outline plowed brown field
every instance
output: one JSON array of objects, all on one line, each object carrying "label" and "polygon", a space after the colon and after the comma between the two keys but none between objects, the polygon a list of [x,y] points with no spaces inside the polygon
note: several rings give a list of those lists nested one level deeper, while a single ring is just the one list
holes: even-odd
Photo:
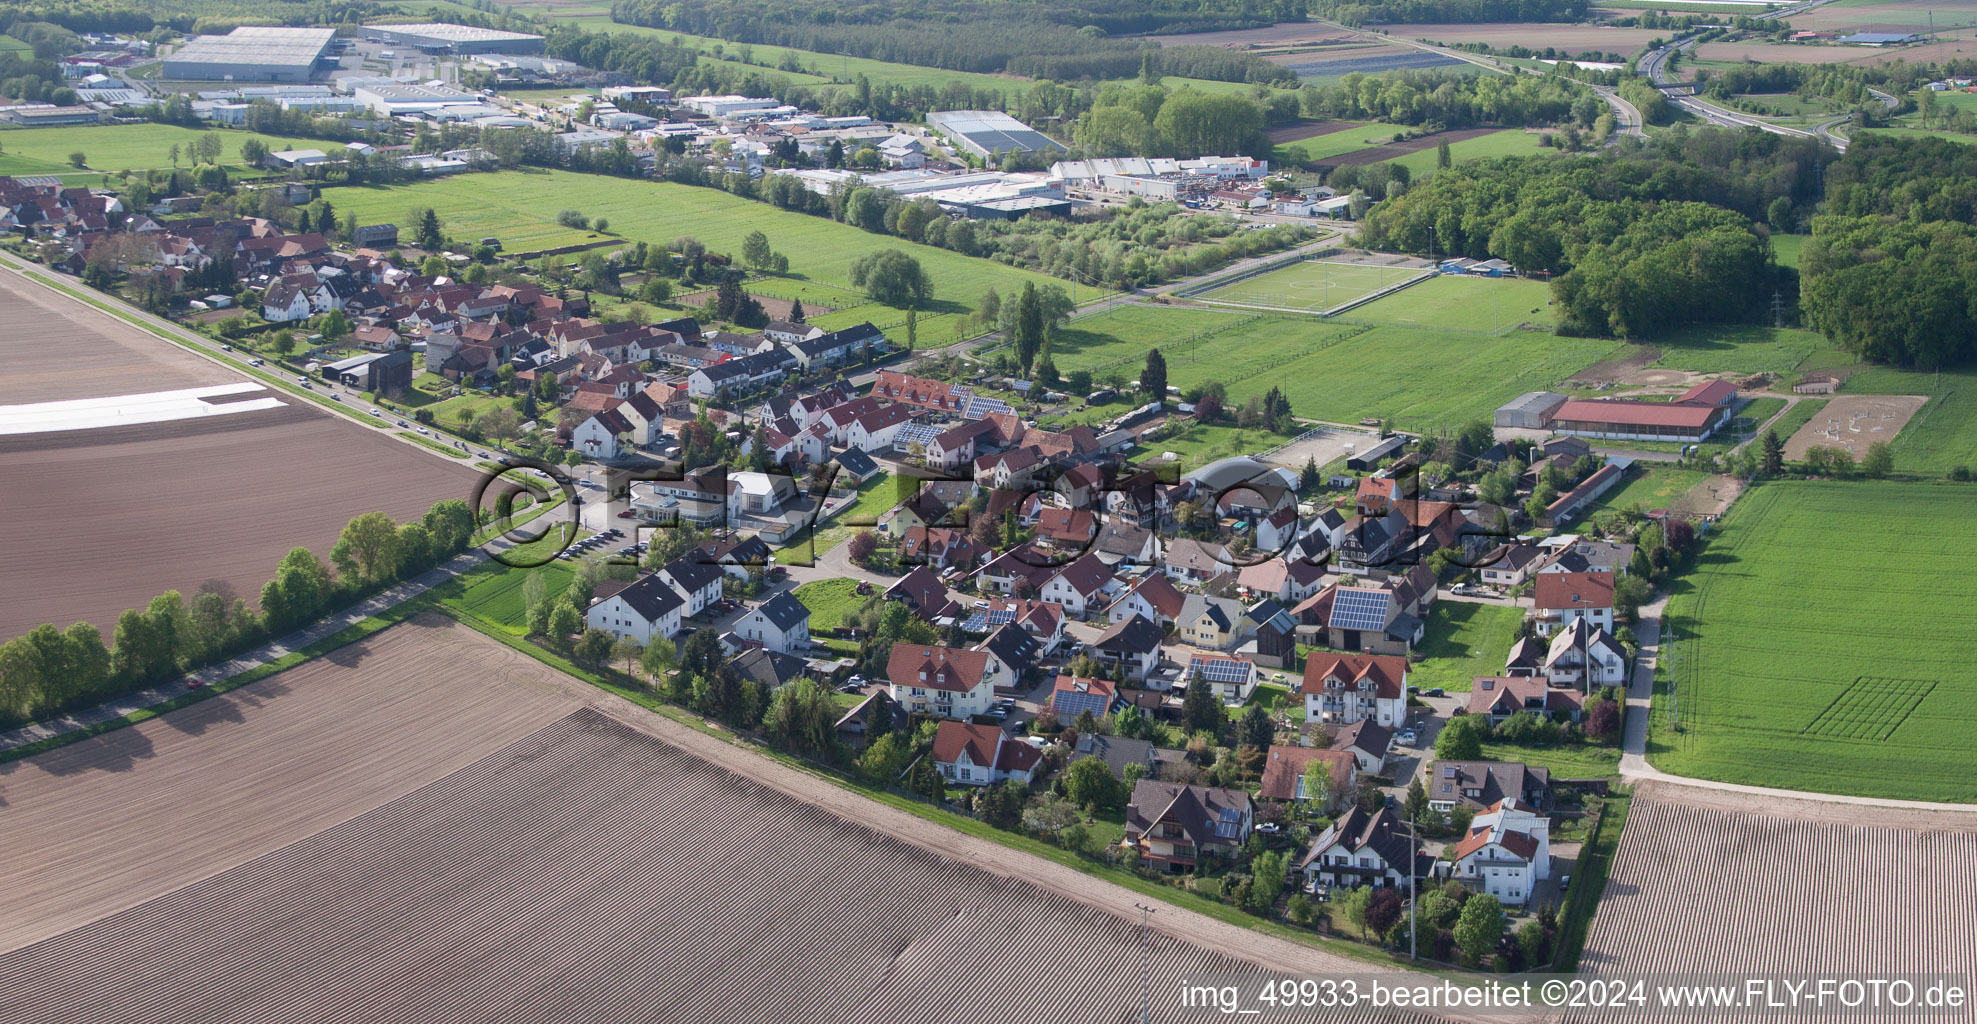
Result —
[{"label": "plowed brown field", "polygon": [[235,382],[238,375],[195,354],[155,338],[99,310],[9,272],[0,272],[0,309],[6,317],[0,331],[0,404],[11,405],[159,391]]}]

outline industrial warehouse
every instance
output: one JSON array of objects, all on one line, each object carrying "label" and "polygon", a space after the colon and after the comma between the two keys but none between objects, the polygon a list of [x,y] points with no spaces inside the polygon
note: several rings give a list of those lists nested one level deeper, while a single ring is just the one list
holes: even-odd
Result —
[{"label": "industrial warehouse", "polygon": [[163,59],[162,76],[167,79],[246,82],[308,82],[329,49],[334,35],[334,29],[255,26],[240,26],[226,35],[197,36]]},{"label": "industrial warehouse", "polygon": [[543,51],[543,36],[462,25],[438,23],[401,25],[367,25],[364,30],[367,37],[384,43],[414,48],[431,55],[492,54],[533,54]]}]

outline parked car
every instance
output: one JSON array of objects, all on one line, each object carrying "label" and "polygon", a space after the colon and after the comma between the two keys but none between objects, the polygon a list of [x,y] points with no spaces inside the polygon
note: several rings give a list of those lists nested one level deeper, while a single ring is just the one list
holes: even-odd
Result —
[{"label": "parked car", "polygon": [[1440,687],[1434,687],[1425,691],[1425,696],[1440,698],[1446,696],[1444,688]]},{"label": "parked car", "polygon": [[1280,826],[1274,822],[1265,822],[1256,825],[1255,830],[1261,833],[1274,835],[1281,831]]},{"label": "parked car", "polygon": [[1395,739],[1398,744],[1405,746],[1411,746],[1417,741],[1418,737],[1417,733],[1411,729],[1405,729],[1396,734]]},{"label": "parked car", "polygon": [[368,410],[369,414],[379,417],[383,416],[382,412],[374,407]]}]

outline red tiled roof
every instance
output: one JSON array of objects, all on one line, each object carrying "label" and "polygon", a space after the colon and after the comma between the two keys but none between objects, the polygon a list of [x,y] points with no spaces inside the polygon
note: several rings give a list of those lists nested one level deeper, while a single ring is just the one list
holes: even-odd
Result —
[{"label": "red tiled roof", "polygon": [[1707,405],[1633,401],[1621,399],[1577,399],[1564,402],[1553,414],[1553,422],[1597,423],[1628,427],[1677,427],[1698,429],[1707,425],[1718,412],[1719,406]]},{"label": "red tiled roof", "polygon": [[1613,602],[1614,578],[1612,572],[1594,572],[1590,573],[1548,573],[1538,575],[1533,607],[1540,609],[1596,608],[1612,608]]},{"label": "red tiled roof", "polygon": [[889,681],[898,686],[919,686],[956,692],[967,692],[982,683],[989,655],[985,652],[900,643],[895,644],[888,661],[887,674]]},{"label": "red tiled roof", "polygon": [[1312,761],[1324,761],[1331,765],[1333,795],[1346,793],[1350,786],[1356,760],[1350,751],[1328,749],[1273,745],[1268,749],[1266,765],[1261,781],[1258,795],[1265,799],[1284,801],[1296,799],[1298,782]]},{"label": "red tiled roof", "polygon": [[1403,695],[1407,661],[1405,657],[1313,651],[1308,655],[1299,692],[1306,694],[1322,694],[1325,680],[1335,676],[1354,685],[1362,679],[1370,679],[1375,683],[1377,696],[1386,699],[1399,698]]}]

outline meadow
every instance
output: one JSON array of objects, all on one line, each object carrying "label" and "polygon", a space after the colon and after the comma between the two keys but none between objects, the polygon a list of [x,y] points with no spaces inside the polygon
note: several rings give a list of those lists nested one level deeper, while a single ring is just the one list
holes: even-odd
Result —
[{"label": "meadow", "polygon": [[1675,332],[1652,343],[1662,350],[1662,356],[1650,365],[1656,368],[1680,369],[1698,373],[1787,373],[1798,368],[1815,352],[1826,347],[1827,341],[1822,335],[1810,331],[1739,325],[1715,325],[1705,328],[1690,328]]},{"label": "meadow", "polygon": [[1460,275],[1440,275],[1341,314],[1347,319],[1405,326],[1419,325],[1498,333],[1516,328],[1520,324],[1550,327],[1557,321],[1551,307],[1549,283],[1529,278],[1494,278]]},{"label": "meadow", "polygon": [[1966,487],[1936,483],[1850,482],[1773,482],[1746,495],[1704,550],[1694,570],[1676,584],[1665,621],[1662,663],[1675,694],[1659,693],[1649,753],[1655,766],[1671,773],[1772,787],[1923,800],[1977,801],[1977,763],[1967,738],[1977,723],[1977,686],[1967,669],[1977,645],[1977,606],[1967,602],[1967,567],[1977,554],[1977,532],[1971,531],[1971,493]]},{"label": "meadow", "polygon": [[1410,127],[1380,122],[1366,122],[1357,127],[1287,143],[1277,146],[1272,161],[1273,165],[1297,164],[1318,161],[1367,148],[1392,143],[1395,135],[1411,131]]},{"label": "meadow", "polygon": [[1643,510],[1664,509],[1708,477],[1705,473],[1668,464],[1642,461],[1637,463],[1622,486],[1609,492],[1592,507],[1596,510],[1611,509],[1626,511],[1638,507]]},{"label": "meadow", "polygon": [[1197,296],[1204,301],[1321,312],[1422,273],[1418,270],[1319,260],[1306,260],[1232,283]]},{"label": "meadow", "polygon": [[1775,432],[1781,440],[1788,440],[1827,404],[1828,399],[1815,397],[1802,397],[1787,412],[1768,428]]},{"label": "meadow", "polygon": [[1956,466],[1977,466],[1977,370],[1963,369],[1935,373],[1875,367],[1850,375],[1841,392],[1848,394],[1926,395],[1929,399],[1892,442],[1897,472],[1905,473],[1942,474]]},{"label": "meadow", "polygon": [[1799,265],[1801,254],[1805,244],[1809,239],[1809,235],[1780,233],[1771,235],[1771,241],[1778,265],[1796,269]]},{"label": "meadow", "polygon": [[1474,677],[1500,675],[1511,646],[1515,643],[1524,611],[1508,606],[1441,599],[1433,605],[1426,620],[1424,641],[1413,650],[1426,659],[1408,667],[1408,683],[1426,689],[1439,687],[1449,692],[1470,692]]},{"label": "meadow", "polygon": [[[1011,92],[1028,88],[1030,79],[950,70],[830,54],[763,44],[740,44],[711,37],[612,22],[607,15],[560,18],[556,20],[595,33],[627,33],[655,38],[668,43],[677,40],[716,59],[736,60],[745,52],[750,58],[749,67],[766,75],[782,75],[797,84],[820,84],[834,79],[853,83],[861,74],[874,83],[888,83],[907,87],[926,86],[938,89],[957,82],[974,89],[992,89]],[[791,73],[775,68],[787,55],[794,55],[803,73]]]},{"label": "meadow", "polygon": [[[1550,151],[1540,145],[1541,135],[1527,132],[1521,128],[1507,128],[1490,134],[1453,142],[1450,146],[1451,160],[1456,162],[1505,156],[1520,156]],[[1386,162],[1406,166],[1416,180],[1429,176],[1437,169],[1438,159],[1437,148],[1431,147]]]},{"label": "meadow", "polygon": [[859,257],[883,249],[899,249],[916,258],[932,280],[934,298],[920,318],[922,331],[928,329],[931,314],[972,312],[983,291],[992,287],[1009,296],[1027,283],[1057,283],[1054,278],[945,250],[867,232],[823,218],[786,211],[715,189],[559,171],[506,171],[391,186],[360,186],[325,189],[325,196],[340,211],[354,211],[363,222],[402,222],[411,208],[428,205],[437,210],[449,234],[459,237],[499,236],[510,251],[579,244],[602,236],[557,225],[557,211],[575,208],[588,215],[609,217],[612,237],[663,245],[682,235],[695,237],[714,251],[739,255],[743,238],[754,229],[766,233],[774,249],[791,257],[791,277],[749,283],[749,288],[762,294],[817,299],[839,311],[815,321],[828,330],[870,319],[884,328],[904,322],[904,312],[864,301],[863,293],[851,290],[850,267]]},{"label": "meadow", "polygon": [[[81,125],[15,130],[0,135],[0,175],[103,174],[129,170],[169,169],[174,166],[169,152],[177,144],[181,153],[177,166],[190,168],[193,162],[188,150],[192,142],[210,131],[222,140],[221,164],[239,167],[241,145],[249,139],[258,139],[272,151],[313,148],[327,149],[337,144],[313,140],[263,135],[242,130],[188,127],[148,123],[131,125]],[[79,172],[68,163],[69,154],[80,151],[87,157],[85,171]]]},{"label": "meadow", "polygon": [[1130,379],[1136,379],[1149,348],[1160,348],[1171,364],[1190,339],[1205,333],[1227,329],[1255,318],[1238,312],[1145,305],[1115,306],[1101,313],[1068,321],[1054,330],[1051,341],[1051,357],[1061,373],[1084,368],[1101,377],[1112,370],[1123,373]]}]

